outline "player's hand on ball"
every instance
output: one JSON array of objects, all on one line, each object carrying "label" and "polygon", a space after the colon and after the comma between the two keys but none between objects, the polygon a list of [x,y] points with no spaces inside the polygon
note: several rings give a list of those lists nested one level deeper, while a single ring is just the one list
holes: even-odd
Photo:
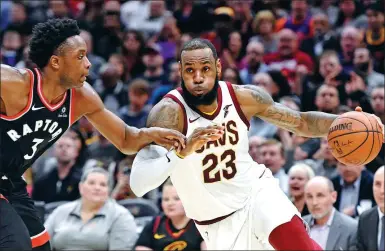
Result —
[{"label": "player's hand on ball", "polygon": [[[382,130],[384,136],[383,141],[384,144],[385,142],[385,131],[384,127],[385,129],[384,125],[379,117],[373,114],[371,114],[369,115],[376,119],[378,123]],[[361,112],[363,111],[361,107],[360,108],[359,106],[355,108],[356,113],[357,112]]]},{"label": "player's hand on ball", "polygon": [[194,130],[194,131],[187,140],[185,148],[178,153],[184,157],[185,157],[189,155],[198,150],[208,142],[217,140],[217,139],[221,138],[224,132],[224,127],[222,126],[207,126],[209,127],[198,128]]},{"label": "player's hand on ball", "polygon": [[186,137],[181,133],[175,130],[168,129],[155,127],[150,127],[152,128],[147,128],[148,132],[148,134],[155,143],[164,147],[167,149],[170,149],[174,147],[176,149],[182,149],[185,147]]}]

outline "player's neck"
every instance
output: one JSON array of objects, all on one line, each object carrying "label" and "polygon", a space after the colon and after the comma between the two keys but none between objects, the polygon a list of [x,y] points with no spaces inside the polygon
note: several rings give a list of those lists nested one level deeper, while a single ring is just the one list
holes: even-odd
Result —
[{"label": "player's neck", "polygon": [[46,101],[52,105],[54,105],[59,102],[60,102],[63,96],[67,90],[60,85],[60,80],[58,76],[57,75],[56,77],[54,73],[49,72],[49,70],[44,70],[46,71],[41,71],[42,77],[41,83],[42,93]]},{"label": "player's neck", "polygon": [[212,104],[208,105],[200,105],[196,106],[197,109],[203,113],[208,114],[206,115],[210,115],[214,113],[215,113],[215,112],[218,107],[218,103],[216,99]]},{"label": "player's neck", "polygon": [[177,216],[179,217],[174,217],[170,218],[171,222],[176,229],[183,229],[187,225],[190,220],[187,216]]}]

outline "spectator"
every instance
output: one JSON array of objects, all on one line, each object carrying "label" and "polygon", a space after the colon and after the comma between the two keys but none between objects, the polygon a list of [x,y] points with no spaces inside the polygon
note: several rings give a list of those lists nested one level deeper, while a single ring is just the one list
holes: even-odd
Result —
[{"label": "spectator", "polygon": [[98,166],[108,167],[111,162],[112,162],[119,156],[120,152],[115,146],[98,131],[96,131],[97,141],[93,142],[89,147],[90,158],[94,159],[94,160],[98,161]]},{"label": "spectator", "polygon": [[255,17],[252,26],[253,33],[258,34],[250,38],[249,42],[258,42],[262,44],[265,52],[270,53],[276,52],[278,48],[278,38],[274,31],[275,25],[276,20],[272,12],[268,10],[263,10],[258,12]]},{"label": "spectator", "polygon": [[313,161],[314,159],[315,163],[313,166],[316,175],[324,176],[329,179],[332,179],[338,175],[338,172],[336,167],[337,163],[337,159],[333,156],[326,137],[322,138],[321,139],[320,147],[318,150],[313,156]]},{"label": "spectator", "polygon": [[360,215],[359,219],[357,236],[358,242],[357,244],[358,250],[384,250],[384,236],[385,234],[384,229],[385,225],[384,212],[385,212],[384,207],[384,192],[385,188],[384,177],[384,166],[381,166],[376,172],[374,176],[373,189],[374,198],[376,203],[374,207]]},{"label": "spectator", "polygon": [[368,19],[368,28],[364,35],[364,41],[367,47],[373,56],[374,62],[374,70],[381,73],[384,73],[385,69],[384,63],[385,59],[385,53],[383,49],[385,46],[385,20],[384,7],[382,2],[376,2],[369,5],[366,11],[366,15]]},{"label": "spectator", "polygon": [[333,206],[337,198],[337,194],[331,181],[324,177],[318,176],[310,180],[305,187],[305,196],[306,204],[311,214],[302,218],[310,225],[310,236],[325,250],[356,250],[356,245],[357,221],[337,211]]},{"label": "spectator", "polygon": [[136,244],[135,250],[205,250],[206,246],[193,221],[186,216],[182,203],[179,198],[175,189],[170,180],[167,180],[163,187],[162,200],[162,208],[164,215],[157,216],[148,224],[145,227],[140,235]]},{"label": "spectator", "polygon": [[242,69],[243,68],[241,60],[242,59],[244,54],[243,55],[242,39],[241,35],[238,31],[234,31],[229,34],[227,42],[225,45],[221,55],[221,61],[223,69],[225,69],[229,67],[234,68]]},{"label": "spectator", "polygon": [[354,58],[353,60],[355,72],[359,74],[360,76],[364,78],[365,83],[367,84],[366,89],[368,93],[370,93],[373,87],[378,85],[380,84],[384,85],[385,81],[384,78],[385,78],[384,74],[381,74],[373,70],[373,60],[370,51],[366,48],[357,48],[354,52]]},{"label": "spectator", "polygon": [[127,1],[122,4],[121,9],[121,13],[120,17],[125,27],[130,30],[137,30],[141,22],[147,18],[148,18],[149,13],[150,9],[150,1],[146,0],[140,0],[136,1]]},{"label": "spectator", "polygon": [[107,63],[101,67],[99,74],[101,78],[97,80],[94,87],[96,91],[100,96],[106,107],[108,109],[115,114],[118,114],[118,110],[123,106],[128,104],[127,87],[119,78],[119,72],[117,68],[111,63]]},{"label": "spectator", "polygon": [[345,27],[349,26],[353,26],[357,28],[358,29],[365,29],[367,26],[367,21],[366,17],[362,14],[362,8],[359,7],[358,1],[352,0],[340,0],[339,3],[339,11],[335,27],[337,29],[337,33],[339,33],[339,31]]},{"label": "spectator", "polygon": [[292,0],[291,3],[291,12],[289,18],[283,18],[278,20],[276,26],[276,31],[279,31],[283,29],[289,29],[293,31],[297,34],[299,42],[304,39],[313,37],[314,33],[313,20],[310,11],[309,12],[308,0]]},{"label": "spectator", "polygon": [[333,184],[338,194],[337,199],[334,205],[341,212],[352,217],[356,217],[364,211],[372,207],[372,202],[374,203],[373,193],[371,189],[373,182],[373,174],[364,168],[364,166],[347,166],[339,162],[337,164],[337,168],[339,175],[332,179]]},{"label": "spectator", "polygon": [[262,61],[264,53],[264,49],[263,45],[259,42],[254,41],[250,41],[246,48],[246,55],[244,59],[245,63],[245,67],[240,71],[240,77],[242,81],[244,84],[248,84],[252,83],[253,76],[257,73],[262,72],[266,72],[268,68]]},{"label": "spectator", "polygon": [[384,84],[379,84],[375,86],[374,86],[371,92],[371,96],[370,101],[371,99],[371,105],[374,112],[376,116],[377,116],[381,119],[384,124],[385,122],[385,117],[384,98],[384,94],[385,90],[384,88]]},{"label": "spectator", "polygon": [[338,42],[333,32],[330,28],[328,17],[325,13],[319,13],[313,16],[314,36],[309,38],[303,39],[301,45],[299,49],[311,56],[315,60],[326,50],[334,49],[338,46]]},{"label": "spectator", "polygon": [[53,250],[68,250],[73,249],[82,250],[132,250],[134,244],[137,238],[136,225],[133,217],[129,211],[108,197],[108,173],[104,170],[100,168],[94,168],[87,171],[83,174],[79,186],[81,198],[75,201],[64,204],[55,209],[45,222],[45,227],[51,237],[51,245]]},{"label": "spectator", "polygon": [[149,99],[150,95],[150,87],[149,83],[145,80],[141,79],[136,79],[130,83],[128,93],[128,98],[130,102],[128,105],[122,107],[119,111],[119,115],[126,124],[137,127],[137,128],[141,128],[146,126],[147,117],[151,108],[151,105],[146,105]]},{"label": "spectator", "polygon": [[309,180],[314,177],[314,173],[310,166],[302,163],[298,163],[291,167],[288,173],[289,180],[288,182],[289,188],[289,192],[288,194],[292,201],[295,206],[301,214],[303,216],[310,214],[308,208],[305,202],[305,187]]},{"label": "spectator", "polygon": [[161,54],[160,47],[157,45],[152,45],[147,47],[146,46],[142,59],[145,66],[145,70],[143,74],[143,75],[139,77],[142,78],[146,80],[150,83],[151,89],[153,90],[157,87],[167,82],[167,77],[164,71],[163,67],[164,59],[162,55]]},{"label": "spectator", "polygon": [[145,67],[144,63],[142,62],[142,58],[144,51],[145,45],[145,41],[140,31],[134,30],[129,30],[124,34],[123,39],[123,43],[121,48],[121,52],[125,59],[127,67],[127,71],[130,75],[132,79],[133,79],[144,73]]},{"label": "spectator", "polygon": [[315,0],[314,3],[314,7],[311,8],[311,12],[313,15],[313,19],[319,14],[323,15],[323,14],[327,15],[327,19],[330,24],[331,27],[334,27],[337,20],[339,9],[333,4],[334,0]]},{"label": "spectator", "polygon": [[354,52],[361,42],[361,37],[360,33],[358,29],[352,26],[347,26],[342,30],[340,43],[341,49],[341,51],[339,55],[340,62],[343,67],[344,70],[349,73],[353,70],[354,66],[353,62],[354,56]]},{"label": "spectator", "polygon": [[317,91],[316,99],[315,100],[315,104],[317,108],[318,111],[326,112],[336,114],[338,114],[338,110],[340,103],[338,92],[337,88],[331,85],[323,84]]},{"label": "spectator", "polygon": [[288,79],[292,90],[296,90],[297,88],[295,81],[296,79],[296,73],[299,66],[302,66],[302,70],[307,74],[313,72],[313,62],[309,55],[305,53],[298,50],[298,37],[294,32],[289,29],[284,29],[279,32],[278,52],[265,55],[263,61],[268,65],[270,70],[280,70],[284,76]]},{"label": "spectator", "polygon": [[227,6],[231,7],[234,11],[234,29],[240,32],[242,39],[243,43],[246,43],[253,34],[252,28],[253,16],[254,14],[252,9],[251,6],[253,2],[252,0],[239,1],[225,0]]},{"label": "spectator", "polygon": [[[193,2],[195,1],[185,0],[180,0],[180,8],[174,11],[174,16],[177,21],[177,25],[180,29],[181,33],[187,33],[198,34],[207,31],[211,29],[212,22],[212,18],[209,13],[207,7],[206,9],[204,5]],[[199,25],[195,24],[199,23]]]},{"label": "spectator", "polygon": [[81,176],[82,171],[79,167],[75,166],[76,160],[78,153],[74,140],[68,136],[62,136],[54,145],[54,156],[56,159],[56,166],[49,171],[40,178],[34,182],[32,197],[34,200],[43,201],[47,203],[57,201],[69,201],[77,199],[80,196],[78,186]]},{"label": "spectator", "polygon": [[279,182],[280,187],[286,195],[288,193],[288,181],[289,179],[283,167],[285,165],[285,161],[284,149],[281,143],[274,139],[269,139],[260,144],[261,164],[263,164],[270,169],[273,175]]},{"label": "spectator", "polygon": [[262,163],[263,160],[261,159],[260,146],[266,139],[262,137],[256,136],[251,136],[249,139],[249,153],[253,160],[258,163]]},{"label": "spectator", "polygon": [[125,60],[123,56],[121,54],[115,53],[113,54],[111,54],[108,60],[108,63],[111,63],[109,64],[114,65],[118,72],[119,78],[125,85],[127,82],[130,78],[130,74],[127,69],[127,65]]},{"label": "spectator", "polygon": [[98,78],[99,76],[100,69],[105,62],[105,60],[101,57],[93,53],[93,45],[94,43],[93,38],[91,33],[85,30],[82,30],[80,34],[80,35],[84,40],[86,44],[87,48],[87,57],[91,64],[91,69],[90,67],[89,75],[87,79],[92,86]]},{"label": "spectator", "polygon": [[68,2],[69,1],[61,0],[56,0],[54,1],[49,1],[49,8],[47,11],[47,18],[72,18],[72,16],[70,13]]},{"label": "spectator", "polygon": [[237,68],[233,68],[229,67],[229,68],[224,69],[223,74],[223,81],[230,82],[231,84],[238,85],[243,85],[242,78],[241,80],[240,74]]},{"label": "spectator", "polygon": [[23,45],[25,45],[27,41],[27,37],[32,33],[32,28],[33,24],[30,22],[28,18],[27,7],[23,2],[19,1],[12,1],[12,5],[10,14],[11,14],[9,23],[5,30],[10,29],[17,31],[21,36],[21,40]]},{"label": "spectator", "polygon": [[5,31],[2,40],[2,44],[0,53],[1,57],[1,62],[2,64],[6,64],[11,66],[15,66],[22,56],[22,39],[20,33],[15,30],[10,30],[10,29]]}]

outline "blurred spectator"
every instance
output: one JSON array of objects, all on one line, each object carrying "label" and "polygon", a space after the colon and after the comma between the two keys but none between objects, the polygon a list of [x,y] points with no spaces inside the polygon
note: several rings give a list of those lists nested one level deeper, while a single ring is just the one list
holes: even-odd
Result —
[{"label": "blurred spectator", "polygon": [[371,104],[370,106],[369,96],[367,92],[366,93],[367,88],[367,84],[362,77],[353,71],[350,74],[350,81],[345,84],[345,90],[347,94],[347,99],[346,103],[352,110],[356,109],[354,108],[360,105],[363,110],[368,111],[372,113]]},{"label": "blurred spectator", "polygon": [[296,74],[300,68],[303,74],[307,74],[312,72],[314,65],[312,60],[310,56],[305,53],[298,50],[298,37],[294,32],[289,29],[283,29],[278,33],[279,39],[278,48],[278,52],[265,55],[264,57],[264,61],[269,67],[269,69],[276,70],[280,70],[282,73],[288,80],[292,90],[297,90],[296,78]]},{"label": "blurred spectator", "polygon": [[308,181],[314,177],[314,173],[310,166],[302,163],[298,163],[291,167],[288,173],[289,180],[288,182],[289,188],[289,192],[288,194],[291,200],[302,216],[308,215],[309,213],[308,207],[305,203],[305,187]]},{"label": "blurred spectator", "polygon": [[99,75],[100,69],[105,62],[105,60],[101,57],[93,53],[93,45],[94,43],[93,38],[91,33],[85,30],[82,30],[80,34],[80,35],[84,40],[86,44],[87,48],[87,57],[91,64],[91,67],[87,79],[90,83],[92,85],[94,84]]},{"label": "blurred spectator", "polygon": [[160,47],[157,45],[153,45],[146,47],[142,57],[143,62],[145,66],[145,70],[143,74],[144,75],[138,76],[148,81],[149,82],[152,89],[152,90],[161,85],[167,82],[167,77],[164,71],[163,67],[164,59],[162,55],[161,54]]},{"label": "blurred spectator", "polygon": [[117,181],[111,193],[111,198],[115,199],[116,200],[121,200],[131,198],[137,198],[135,194],[131,191],[129,180],[130,182],[130,177],[133,159],[131,158],[126,158],[119,163],[117,167],[118,168],[116,176]]},{"label": "blurred spectator", "polygon": [[385,79],[384,74],[381,74],[373,70],[373,58],[370,52],[367,48],[357,48],[354,53],[354,57],[353,61],[354,65],[354,69],[356,73],[363,77],[367,85],[366,89],[370,94],[371,89],[375,86],[379,84],[384,84],[385,82],[384,77]]},{"label": "blurred spectator", "polygon": [[130,78],[130,73],[128,72],[126,62],[124,58],[121,54],[115,53],[113,54],[111,54],[107,62],[113,65],[114,65],[118,72],[119,78],[125,85]]},{"label": "blurred spectator", "polygon": [[150,8],[150,2],[152,1],[144,0],[139,0],[135,1],[127,1],[122,4],[121,9],[121,15],[120,17],[125,27],[130,30],[135,30],[139,28],[140,22],[148,17]]},{"label": "blurred spectator", "polygon": [[129,211],[108,197],[108,173],[104,170],[100,168],[95,168],[87,170],[83,175],[79,187],[81,198],[75,201],[62,205],[55,209],[45,222],[45,226],[51,237],[51,246],[53,250],[67,250],[71,249],[84,250],[132,250],[132,249],[137,238],[136,225],[133,217]]},{"label": "blurred spectator", "polygon": [[229,34],[228,38],[227,43],[224,44],[224,47],[222,52],[221,61],[223,69],[225,69],[229,67],[234,68],[242,69],[243,67],[242,62],[241,62],[244,55],[243,51],[243,47],[241,34],[237,31],[234,31]]},{"label": "blurred spectator", "polygon": [[258,163],[262,163],[261,155],[260,150],[260,146],[266,139],[262,137],[256,136],[251,136],[249,139],[249,153],[253,160]]},{"label": "blurred spectator", "polygon": [[49,8],[47,11],[47,18],[72,18],[72,16],[69,9],[68,1],[62,0],[57,0],[53,1],[49,1]]},{"label": "blurred spectator", "polygon": [[385,117],[384,98],[384,92],[385,94],[384,84],[379,84],[375,86],[374,86],[370,94],[371,94],[371,98],[370,99],[372,108],[376,116],[377,116],[381,119],[384,124],[385,122]]},{"label": "blurred spectator", "polygon": [[118,114],[118,110],[123,106],[128,104],[127,87],[119,78],[119,72],[117,68],[111,63],[107,63],[101,67],[99,74],[100,74],[100,79],[96,80],[94,87],[96,91],[100,96],[106,107],[108,109],[115,114]]},{"label": "blurred spectator", "polygon": [[287,96],[291,96],[292,93],[290,85],[287,78],[283,75],[281,71],[277,70],[270,70],[267,72],[271,78],[272,79],[274,88],[278,91],[271,94],[274,96],[272,96],[275,101],[279,100],[282,97]]},{"label": "blurred spectator", "polygon": [[338,45],[338,41],[334,33],[330,28],[328,17],[325,13],[319,13],[313,16],[314,36],[303,40],[299,49],[308,54],[315,60],[323,53],[323,51],[336,48]]},{"label": "blurred spectator", "polygon": [[141,15],[141,20],[137,22],[135,26],[129,26],[129,28],[134,29],[140,30],[144,36],[144,37],[148,39],[152,36],[160,32],[164,24],[167,17],[171,16],[171,13],[166,9],[166,5],[164,0],[159,0],[155,1],[149,1],[149,11],[147,16]]},{"label": "blurred spectator", "polygon": [[274,31],[275,25],[276,20],[274,14],[268,10],[264,10],[257,13],[255,17],[252,25],[253,33],[258,34],[250,38],[250,42],[258,42],[262,44],[264,49],[264,52],[268,53],[272,53],[277,51],[278,47],[278,38]]},{"label": "blurred spectator", "polygon": [[332,179],[338,175],[338,172],[336,167],[337,161],[337,159],[333,156],[326,137],[322,138],[321,139],[320,147],[318,150],[313,156],[313,159],[316,163],[312,166],[317,176],[324,176],[327,178]]},{"label": "blurred spectator", "polygon": [[380,2],[376,2],[369,5],[366,11],[366,15],[368,19],[368,28],[364,35],[364,41],[367,47],[373,56],[374,64],[374,70],[381,73],[384,73],[385,69],[384,63],[385,59],[385,54],[384,50],[385,44],[385,23],[384,4]]},{"label": "blurred spectator", "polygon": [[289,29],[297,33],[298,39],[300,42],[304,39],[313,37],[314,33],[313,21],[311,14],[309,10],[308,0],[291,0],[291,12],[289,17],[277,20],[276,27],[276,31],[279,31],[283,29]]},{"label": "blurred spectator", "polygon": [[43,201],[47,203],[57,201],[70,201],[79,198],[80,194],[79,195],[78,185],[81,177],[82,171],[80,168],[75,165],[78,153],[76,145],[74,140],[68,136],[62,136],[54,145],[54,155],[56,159],[56,167],[52,169],[41,177],[40,179],[35,180],[33,188],[32,197],[34,200]]},{"label": "blurred spectator", "polygon": [[119,115],[126,124],[140,128],[145,127],[148,114],[152,107],[151,105],[146,105],[148,101],[150,96],[151,90],[149,83],[145,80],[141,79],[136,79],[131,82],[129,86],[128,94],[128,98],[130,102],[128,105],[122,107],[119,111]]},{"label": "blurred spectator", "polygon": [[333,184],[338,194],[337,199],[334,205],[341,212],[352,217],[356,217],[364,211],[372,207],[374,202],[372,187],[373,183],[373,174],[367,170],[366,170],[364,166],[347,166],[339,162],[337,164],[337,168],[339,175],[332,179]]},{"label": "blurred spectator", "polygon": [[233,68],[229,67],[229,68],[224,69],[223,74],[223,81],[229,82],[232,84],[237,85],[241,85],[245,84],[243,83],[239,73],[238,68]]},{"label": "blurred spectator", "polygon": [[253,34],[252,28],[253,16],[254,14],[251,7],[253,0],[246,0],[240,1],[226,0],[226,5],[230,7],[234,10],[234,29],[240,32],[242,39],[243,43],[246,43]]},{"label": "blurred spectator", "polygon": [[120,151],[107,139],[98,131],[96,131],[97,137],[97,141],[93,142],[89,147],[90,158],[91,158],[98,161],[101,166],[106,167],[113,161],[117,158]]},{"label": "blurred spectator", "polygon": [[259,164],[263,164],[270,169],[273,175],[279,182],[280,187],[285,194],[288,194],[288,181],[289,179],[283,167],[285,165],[285,161],[284,149],[281,143],[274,139],[268,139],[260,144],[261,163]]},{"label": "blurred spectator", "polygon": [[305,196],[306,204],[311,214],[302,218],[310,225],[310,236],[325,250],[356,250],[356,235],[358,226],[357,221],[337,211],[333,206],[337,198],[337,194],[331,181],[324,177],[319,176],[310,180],[305,187]]},{"label": "blurred spectator", "polygon": [[132,79],[137,77],[143,73],[145,69],[145,66],[142,60],[142,56],[144,52],[145,45],[145,41],[140,31],[133,30],[129,30],[124,34],[122,43],[121,52],[125,59],[127,67],[127,71],[130,75]]},{"label": "blurred spectator", "polygon": [[[28,17],[27,8],[25,4],[21,1],[12,1],[12,5],[10,14],[11,14],[9,23],[6,30],[9,29],[16,30],[21,36],[21,40],[23,45],[25,45],[27,41],[28,36],[32,33],[32,29],[33,25],[29,20]],[[2,4],[3,6],[3,1]]]},{"label": "blurred spectator", "polygon": [[264,49],[263,45],[259,42],[254,41],[250,41],[247,46],[246,49],[246,55],[244,60],[245,62],[245,66],[240,72],[240,77],[244,85],[245,84],[251,84],[252,82],[253,77],[256,73],[263,72],[267,71],[268,67],[262,61],[264,53]]},{"label": "blurred spectator", "polygon": [[12,1],[8,0],[5,0],[1,2],[1,22],[0,26],[1,30],[2,31],[6,29],[8,25],[11,20],[11,15]]},{"label": "blurred spectator", "polygon": [[[330,24],[331,27],[334,27],[338,17],[339,8],[334,5],[335,0],[315,0],[314,3],[314,7],[310,8],[313,15],[313,20],[319,14],[323,15],[327,15],[327,19]],[[315,25],[315,30],[316,28],[316,23]]]},{"label": "blurred spectator", "polygon": [[359,219],[358,228],[358,232],[357,236],[358,242],[357,246],[358,250],[385,250],[384,247],[385,230],[384,232],[385,225],[384,212],[385,214],[384,205],[384,192],[385,188],[384,177],[384,165],[377,170],[374,176],[374,182],[372,187],[375,200],[376,204],[377,205],[360,215]]},{"label": "blurred spectator", "polygon": [[194,222],[186,216],[182,203],[179,198],[175,189],[170,180],[169,180],[163,185],[162,204],[162,210],[165,214],[156,217],[148,224],[145,227],[140,235],[136,244],[135,250],[205,250],[206,246],[200,234],[196,228]]},{"label": "blurred spectator", "polygon": [[164,84],[158,87],[152,92],[151,97],[148,103],[152,105],[154,105],[158,103],[163,97],[165,95],[170,91],[180,86],[181,80],[180,70],[179,67],[179,63],[174,61],[169,64],[169,75],[167,84]]},{"label": "blurred spectator", "polygon": [[354,56],[354,52],[359,46],[361,42],[361,35],[358,29],[352,26],[347,26],[342,30],[340,42],[341,50],[341,51],[339,55],[339,58],[344,70],[348,72],[352,71],[354,67],[353,62]]},{"label": "blurred spectator", "polygon": [[1,62],[2,64],[6,64],[11,66],[15,66],[18,63],[22,56],[22,42],[20,33],[18,31],[9,29],[4,32],[4,34],[2,40],[0,53],[1,57]]},{"label": "blurred spectator", "polygon": [[[212,25],[212,18],[209,13],[207,8],[205,8],[205,5],[199,4],[191,0],[179,0],[180,7],[174,11],[174,16],[177,21],[177,25],[182,33],[187,33],[198,34],[210,30]],[[199,23],[199,25],[195,24]]]},{"label": "blurred spectator", "polygon": [[330,85],[325,84],[321,85],[317,91],[315,102],[318,111],[326,112],[330,113],[337,114],[340,103],[338,92],[337,88],[331,85]]},{"label": "blurred spectator", "polygon": [[349,26],[353,26],[357,28],[358,29],[365,29],[367,26],[367,19],[365,15],[362,15],[362,9],[358,3],[358,1],[352,0],[340,0],[339,3],[339,10],[338,17],[335,26],[336,30],[337,28],[337,33],[339,33],[339,31],[345,27]]},{"label": "blurred spectator", "polygon": [[121,39],[123,36],[123,27],[120,21],[120,2],[116,0],[111,0],[105,2],[103,9],[103,20],[102,27],[98,28],[103,32],[100,36],[96,41],[95,48],[95,52],[99,55],[107,61],[109,57],[112,53],[117,53],[121,43]]}]

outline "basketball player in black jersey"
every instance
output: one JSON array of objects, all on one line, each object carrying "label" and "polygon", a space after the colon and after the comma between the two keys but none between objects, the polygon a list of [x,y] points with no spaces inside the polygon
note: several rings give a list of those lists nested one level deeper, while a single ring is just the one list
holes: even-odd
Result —
[{"label": "basketball player in black jersey", "polygon": [[184,136],[177,131],[160,128],[153,128],[139,129],[128,126],[116,116],[105,108],[100,98],[85,80],[91,65],[86,56],[87,50],[85,41],[79,36],[80,31],[75,20],[67,19],[52,19],[34,27],[30,45],[29,57],[38,67],[34,69],[20,70],[1,64],[0,122],[0,250],[27,250],[32,248],[42,250],[50,250],[49,237],[42,224],[34,207],[33,201],[28,197],[26,190],[26,184],[22,178],[23,174],[42,153],[48,148],[75,122],[80,118],[84,116],[108,139],[122,152],[126,154],[134,154],[144,146],[153,142],[169,147],[184,147]]}]

